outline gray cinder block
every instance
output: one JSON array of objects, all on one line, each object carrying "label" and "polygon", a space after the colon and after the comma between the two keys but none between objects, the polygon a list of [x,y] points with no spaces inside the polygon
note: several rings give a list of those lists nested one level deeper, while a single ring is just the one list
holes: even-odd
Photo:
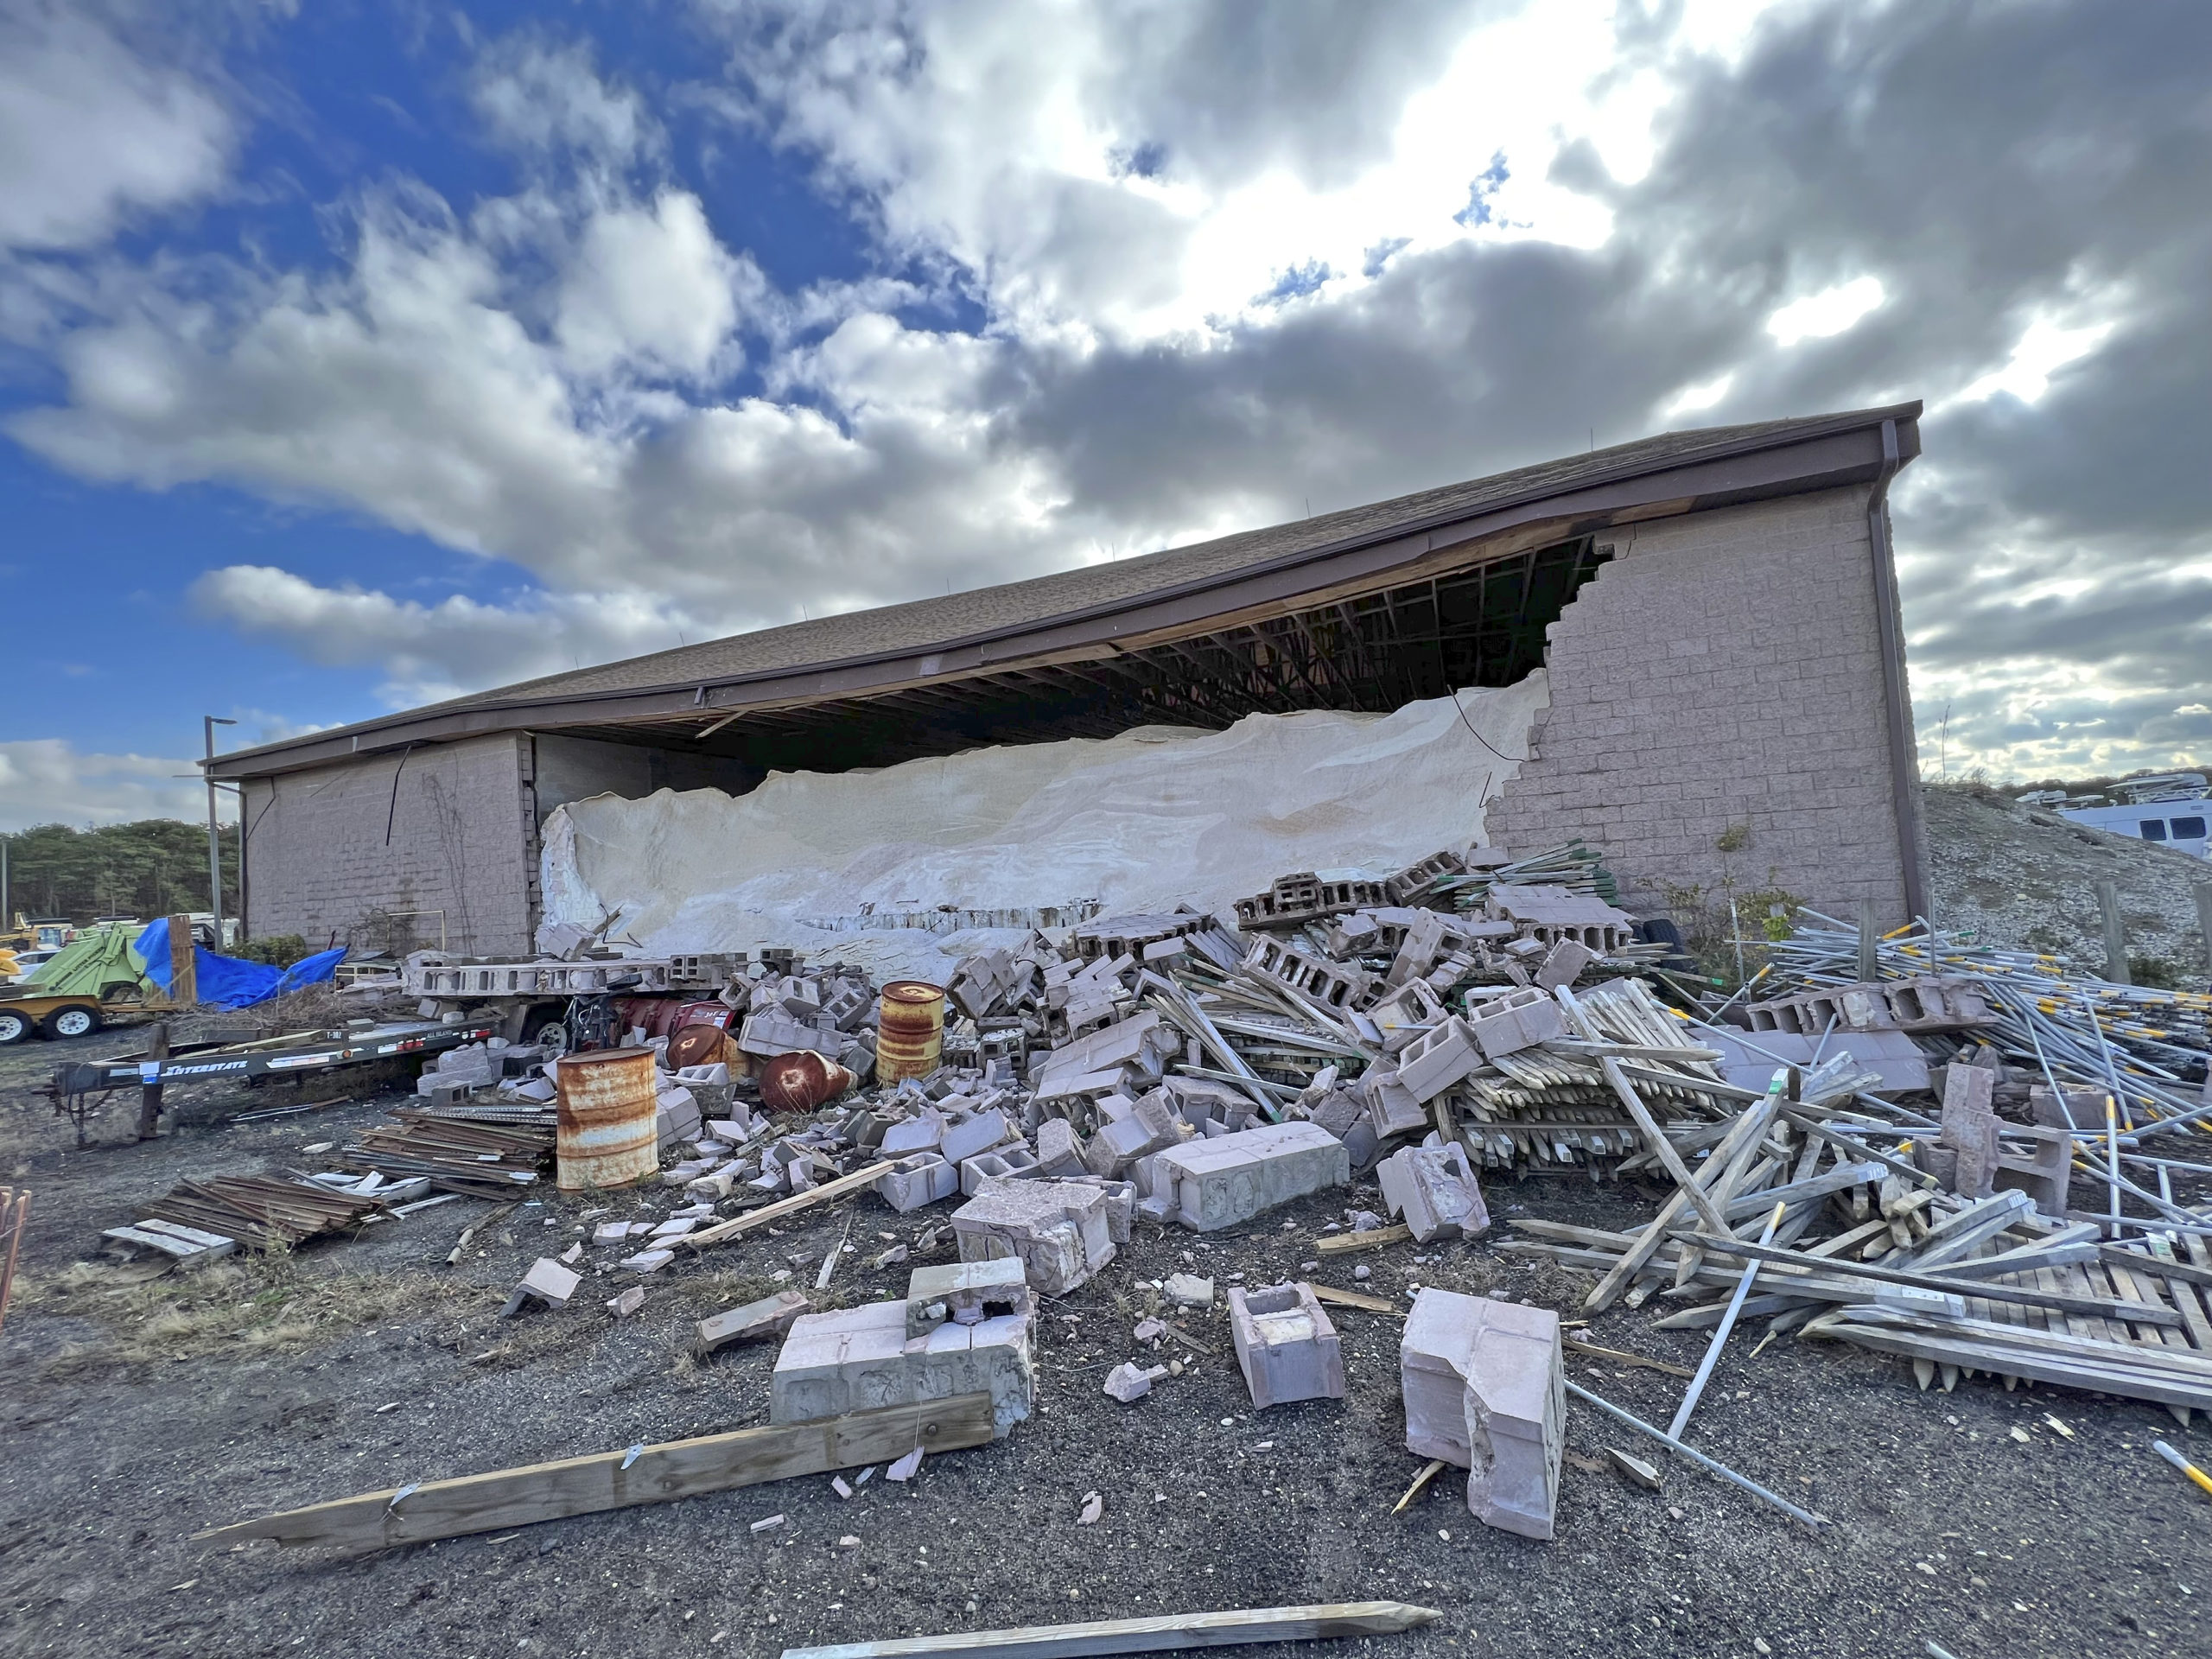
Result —
[{"label": "gray cinder block", "polygon": [[1418,1101],[1427,1103],[1466,1077],[1482,1063],[1482,1057],[1466,1020],[1454,1015],[1411,1041],[1399,1052],[1396,1082]]},{"label": "gray cinder block", "polygon": [[1487,1001],[1467,1016],[1467,1028],[1484,1058],[1497,1058],[1566,1034],[1565,1019],[1557,1003],[1548,992],[1529,986]]},{"label": "gray cinder block", "polygon": [[1401,1382],[1407,1421],[1407,1447],[1414,1455],[1466,1467],[1471,1459],[1465,1417],[1466,1363],[1479,1322],[1480,1299],[1440,1289],[1424,1288],[1416,1296],[1401,1338]]},{"label": "gray cinder block", "polygon": [[1065,1178],[1087,1173],[1080,1143],[1072,1125],[1064,1119],[1048,1118],[1039,1126],[1035,1147],[1039,1172],[1047,1178]]},{"label": "gray cinder block", "polygon": [[1155,1154],[1154,1182],[1173,1182],[1178,1220],[1192,1230],[1206,1231],[1232,1225],[1298,1197],[1348,1181],[1351,1164],[1344,1143],[1312,1123],[1294,1122],[1258,1127]]},{"label": "gray cinder block", "polygon": [[991,1393],[999,1433],[1028,1415],[1034,1402],[1030,1321],[1027,1315],[1007,1315],[967,1325],[947,1321],[920,1338],[906,1337],[906,1304],[890,1300],[832,1313],[801,1317],[793,1325],[772,1374],[770,1421],[779,1423],[811,1422],[880,1406],[920,1403],[973,1391]]},{"label": "gray cinder block", "polygon": [[915,1169],[890,1171],[874,1183],[874,1189],[893,1209],[903,1214],[957,1195],[961,1188],[961,1171],[942,1159],[932,1156],[930,1161]]},{"label": "gray cinder block", "polygon": [[964,1160],[960,1167],[960,1185],[963,1194],[973,1197],[988,1179],[1012,1179],[1030,1178],[1039,1174],[1036,1159],[1024,1142],[1008,1142],[995,1150]]},{"label": "gray cinder block", "polygon": [[1007,1180],[991,1178],[951,1218],[962,1260],[970,1262],[1015,1257],[1021,1262],[1027,1281],[1042,1295],[1061,1295],[1082,1284],[1114,1257],[1107,1192],[1088,1183],[1041,1179]]},{"label": "gray cinder block", "polygon": [[923,1336],[946,1321],[969,1325],[1010,1314],[1028,1318],[1033,1313],[1033,1299],[1019,1260],[1009,1258],[964,1262],[914,1268],[910,1274],[906,1302],[908,1338]]},{"label": "gray cinder block", "polygon": [[1308,1284],[1294,1283],[1249,1291],[1232,1287],[1228,1296],[1232,1340],[1253,1403],[1260,1408],[1300,1400],[1344,1397],[1344,1385],[1340,1339]]}]

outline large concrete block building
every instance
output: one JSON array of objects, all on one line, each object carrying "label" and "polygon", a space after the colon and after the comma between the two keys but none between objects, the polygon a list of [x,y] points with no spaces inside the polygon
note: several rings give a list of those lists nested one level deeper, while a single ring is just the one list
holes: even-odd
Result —
[{"label": "large concrete block building", "polygon": [[1509,684],[1548,665],[1551,700],[1488,818],[1491,838],[1525,852],[1576,836],[1603,849],[1630,903],[1660,909],[1670,890],[1719,881],[1743,846],[1757,875],[1847,918],[1865,900],[1893,922],[1925,912],[1916,772],[1886,500],[1890,481],[1918,452],[1919,404],[1675,434],[1184,548],[950,596],[812,620],[547,677],[218,758],[213,773],[243,785],[247,925],[252,933],[493,955],[528,952],[539,916],[539,830],[556,806],[592,796],[712,787],[742,794],[772,770],[843,771],[998,744],[1111,734],[1144,723],[1221,728],[1247,714],[1319,708],[1382,711],[1461,687]]}]

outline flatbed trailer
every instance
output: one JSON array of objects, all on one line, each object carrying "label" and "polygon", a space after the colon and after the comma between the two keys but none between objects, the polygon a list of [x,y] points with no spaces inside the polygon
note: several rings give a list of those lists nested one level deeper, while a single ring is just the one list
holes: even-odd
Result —
[{"label": "flatbed trailer", "polygon": [[167,1057],[125,1056],[60,1065],[53,1075],[56,1096],[84,1096],[124,1087],[218,1080],[257,1080],[305,1075],[419,1054],[429,1055],[500,1034],[503,1021],[495,1016],[458,1022],[406,1021],[365,1027],[296,1033],[243,1044],[180,1044]]}]

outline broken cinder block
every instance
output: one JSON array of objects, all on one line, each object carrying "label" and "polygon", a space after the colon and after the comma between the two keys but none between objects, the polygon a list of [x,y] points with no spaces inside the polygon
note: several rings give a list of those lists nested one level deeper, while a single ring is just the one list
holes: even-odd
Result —
[{"label": "broken cinder block", "polygon": [[1109,1213],[1109,1194],[1089,1182],[1033,1179],[1008,1180],[986,1179],[975,1194],[951,1218],[963,1262],[1019,1258],[1029,1283],[1042,1295],[1059,1296],[1084,1282],[1115,1256]]},{"label": "broken cinder block", "polygon": [[1305,1399],[1344,1397],[1345,1385],[1339,1338],[1309,1285],[1301,1282],[1251,1290],[1232,1287],[1228,1296],[1232,1340],[1253,1403],[1257,1408]]},{"label": "broken cinder block", "polygon": [[1387,1208],[1394,1217],[1403,1218],[1416,1242],[1425,1244],[1440,1238],[1476,1236],[1487,1230],[1489,1218],[1474,1171],[1463,1145],[1455,1142],[1439,1147],[1406,1147],[1385,1160],[1376,1169]]},{"label": "broken cinder block", "polygon": [[1154,1155],[1154,1191],[1163,1183],[1173,1190],[1176,1219],[1193,1231],[1210,1231],[1237,1224],[1296,1198],[1349,1181],[1351,1164],[1344,1144],[1311,1122],[1291,1122],[1253,1128],[1181,1146]]},{"label": "broken cinder block", "polygon": [[1564,1436],[1566,1395],[1558,1315],[1551,1310],[1484,1300],[1467,1366],[1465,1408],[1471,1455],[1468,1486],[1469,1511],[1485,1524],[1542,1541],[1553,1538]]},{"label": "broken cinder block", "polygon": [[500,1318],[513,1319],[534,1300],[555,1309],[565,1306],[582,1281],[580,1274],[550,1257],[540,1257],[522,1279],[502,1309]]}]

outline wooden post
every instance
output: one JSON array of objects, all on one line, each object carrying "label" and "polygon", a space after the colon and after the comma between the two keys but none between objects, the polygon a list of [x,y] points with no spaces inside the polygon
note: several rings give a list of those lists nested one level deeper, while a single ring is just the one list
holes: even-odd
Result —
[{"label": "wooden post", "polygon": [[[162,1105],[163,1086],[156,1082],[143,1083],[137,1127],[137,1139],[143,1141],[156,1138],[158,1117]],[[167,1021],[156,1021],[147,1028],[146,1059],[165,1060],[169,1055],[169,1030]]]},{"label": "wooden post", "polygon": [[2126,933],[2115,880],[2103,880],[2097,882],[2097,894],[2102,914],[2106,961],[2105,977],[2113,983],[2132,984],[2128,965]]},{"label": "wooden post", "polygon": [[168,919],[171,976],[169,1000],[179,1007],[192,1007],[198,1002],[196,988],[196,959],[191,921],[188,915],[171,915]]},{"label": "wooden post", "polygon": [[1872,900],[1861,900],[1859,906],[1858,923],[1859,928],[1857,976],[1861,983],[1871,983],[1879,979],[1878,939],[1874,918],[1874,906]]},{"label": "wooden post", "polygon": [[[2208,972],[2212,972],[2212,883],[2199,882],[2193,885],[2193,892],[2206,959]],[[2212,1087],[2212,1079],[2208,1079],[2208,1087]]]}]

